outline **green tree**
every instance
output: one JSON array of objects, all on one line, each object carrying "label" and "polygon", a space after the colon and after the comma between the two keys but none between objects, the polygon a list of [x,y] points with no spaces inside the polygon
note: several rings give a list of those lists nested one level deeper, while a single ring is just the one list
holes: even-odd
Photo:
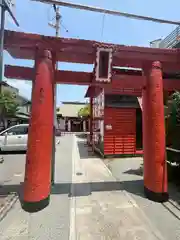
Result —
[{"label": "green tree", "polygon": [[88,103],[87,105],[79,110],[78,115],[80,117],[86,117],[90,116],[90,106]]},{"label": "green tree", "polygon": [[18,110],[19,104],[17,103],[16,96],[12,93],[9,91],[4,91],[0,93],[0,119],[2,123],[3,121],[3,126],[6,127],[6,122],[7,118],[10,118],[15,116]]},{"label": "green tree", "polygon": [[180,92],[175,91],[170,97],[167,102],[167,106],[168,110],[167,112],[168,114],[166,122],[166,141],[167,145],[170,145],[175,148],[180,149],[180,140],[179,136],[180,132]]}]

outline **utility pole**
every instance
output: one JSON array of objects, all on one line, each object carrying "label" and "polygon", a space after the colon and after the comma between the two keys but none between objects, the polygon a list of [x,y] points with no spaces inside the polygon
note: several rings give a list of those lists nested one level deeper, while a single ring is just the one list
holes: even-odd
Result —
[{"label": "utility pole", "polygon": [[[57,119],[56,108],[56,104],[57,86],[55,82],[54,91],[54,122],[53,131],[53,135],[52,158],[51,175],[51,184],[54,185],[55,171],[55,160],[56,142],[56,125]],[[55,33],[56,37],[59,37],[60,33],[60,20],[61,18],[59,5],[57,8],[55,4],[53,6],[55,12],[56,18],[56,22],[55,24],[49,23],[49,27],[50,26],[54,28],[56,32]],[[56,71],[58,68],[58,62],[56,62],[56,67],[55,65]]]},{"label": "utility pole", "polygon": [[6,9],[4,4],[2,2],[1,11],[1,20],[0,35],[0,81],[4,80],[3,79],[3,58],[4,42],[4,33],[5,21],[5,17]]},{"label": "utility pole", "polygon": [[[9,5],[7,0],[0,0],[1,14],[1,18],[0,35],[0,83],[3,79],[3,58],[4,42],[4,35],[5,21],[5,17],[6,11],[8,12],[16,25],[17,26],[19,26],[19,24],[14,15]],[[10,1],[9,2],[10,4]]]}]

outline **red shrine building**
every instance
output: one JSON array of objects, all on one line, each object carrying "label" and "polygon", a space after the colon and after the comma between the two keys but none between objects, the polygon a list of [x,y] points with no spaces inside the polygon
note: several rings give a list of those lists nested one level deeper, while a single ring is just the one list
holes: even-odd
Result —
[{"label": "red shrine building", "polygon": [[[26,159],[26,164],[24,184],[23,201],[22,206],[25,211],[32,212],[40,211],[48,205],[50,200],[51,186],[51,179],[52,175],[51,170],[54,116],[54,88],[55,84],[69,84],[88,85],[89,87],[85,97],[90,97],[90,130],[89,141],[93,148],[101,149],[104,155],[123,154],[137,154],[143,150],[144,170],[144,192],[146,197],[154,201],[163,202],[168,200],[167,170],[166,161],[165,126],[164,115],[163,92],[167,93],[176,90],[180,90],[180,77],[178,73],[180,66],[180,53],[178,49],[162,49],[102,43],[88,40],[59,38],[19,32],[9,31],[5,30],[4,47],[13,58],[18,59],[26,59],[35,60],[34,68],[15,66],[5,66],[5,76],[9,78],[29,80],[33,82],[31,114],[28,136],[28,147]],[[88,64],[93,64],[94,68],[92,72],[78,72],[57,70],[55,67],[57,61],[66,62]]]},{"label": "red shrine building", "polygon": [[[99,153],[104,157],[113,156],[128,156],[143,155],[142,147],[142,101],[141,97],[136,97],[136,94],[130,95],[123,94],[120,92],[119,94],[115,82],[111,82],[114,84],[113,89],[105,89],[97,87],[89,87],[85,96],[86,97],[93,97],[93,107],[92,111],[93,121],[93,131],[92,142],[90,143],[95,151]],[[126,73],[131,74],[133,73],[141,76],[142,74],[141,70],[115,69],[117,68],[113,69],[114,73],[119,74]]]}]

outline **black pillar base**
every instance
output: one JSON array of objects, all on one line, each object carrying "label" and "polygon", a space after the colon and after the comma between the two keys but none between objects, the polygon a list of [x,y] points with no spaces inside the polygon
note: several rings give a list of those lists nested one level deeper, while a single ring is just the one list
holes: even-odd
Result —
[{"label": "black pillar base", "polygon": [[48,206],[50,201],[50,196],[48,196],[48,197],[40,201],[36,202],[29,202],[23,201],[22,204],[22,209],[27,212],[32,213],[34,213],[42,210]]},{"label": "black pillar base", "polygon": [[144,186],[144,193],[146,197],[150,200],[157,202],[162,202],[160,203],[168,201],[169,197],[169,194],[167,192],[157,193],[150,190]]}]

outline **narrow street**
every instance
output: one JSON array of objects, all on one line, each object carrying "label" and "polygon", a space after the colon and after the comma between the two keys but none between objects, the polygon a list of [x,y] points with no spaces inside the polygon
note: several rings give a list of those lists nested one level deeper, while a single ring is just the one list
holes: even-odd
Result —
[{"label": "narrow street", "polygon": [[10,153],[12,154],[4,154],[0,155],[0,160],[1,158],[0,165],[0,222],[4,216],[5,212],[7,212],[15,202],[16,200],[17,202],[18,197],[16,193],[18,188],[23,181],[24,179],[24,172],[25,158],[25,154],[21,153],[15,153],[17,154]]},{"label": "narrow street", "polygon": [[[129,174],[130,169],[137,169],[143,159],[133,159],[105,161],[106,165],[97,157],[88,152],[84,140],[73,136],[64,136],[60,138],[60,144],[57,145],[56,158],[55,186],[52,189],[50,205],[41,212],[30,214],[23,211],[18,200],[9,212],[0,223],[0,234],[2,240],[10,239],[14,240],[22,239],[55,240],[57,239],[70,240],[120,239],[124,240],[141,239],[153,240],[158,239],[171,240],[180,239],[180,235],[179,220],[161,204],[154,203],[146,199],[140,192],[141,185],[134,184],[130,187],[130,180],[132,183],[142,180],[142,176],[138,176],[134,177],[133,173]],[[25,158],[24,154],[11,157],[7,156],[7,160],[0,167],[7,168],[3,175],[1,175],[1,184],[4,184],[4,189],[8,189],[17,190],[19,185],[23,180]],[[119,163],[121,166],[121,174],[119,170]],[[166,234],[166,229],[168,229],[169,234]]]},{"label": "narrow street", "polygon": [[[24,237],[23,239],[41,239],[69,239],[69,230],[70,202],[69,193],[70,185],[72,177],[72,157],[73,137],[63,137],[63,140],[60,145],[57,145],[56,158],[56,169],[55,175],[56,187],[53,188],[51,197],[50,206],[41,212],[33,214],[29,214],[23,211],[21,208],[20,202],[18,200],[12,209],[0,224],[0,231],[1,239],[19,239],[19,237]],[[18,185],[19,183],[23,181],[24,172],[25,156],[21,157],[21,169],[23,169],[23,175],[18,184],[18,179],[13,183]]]}]

